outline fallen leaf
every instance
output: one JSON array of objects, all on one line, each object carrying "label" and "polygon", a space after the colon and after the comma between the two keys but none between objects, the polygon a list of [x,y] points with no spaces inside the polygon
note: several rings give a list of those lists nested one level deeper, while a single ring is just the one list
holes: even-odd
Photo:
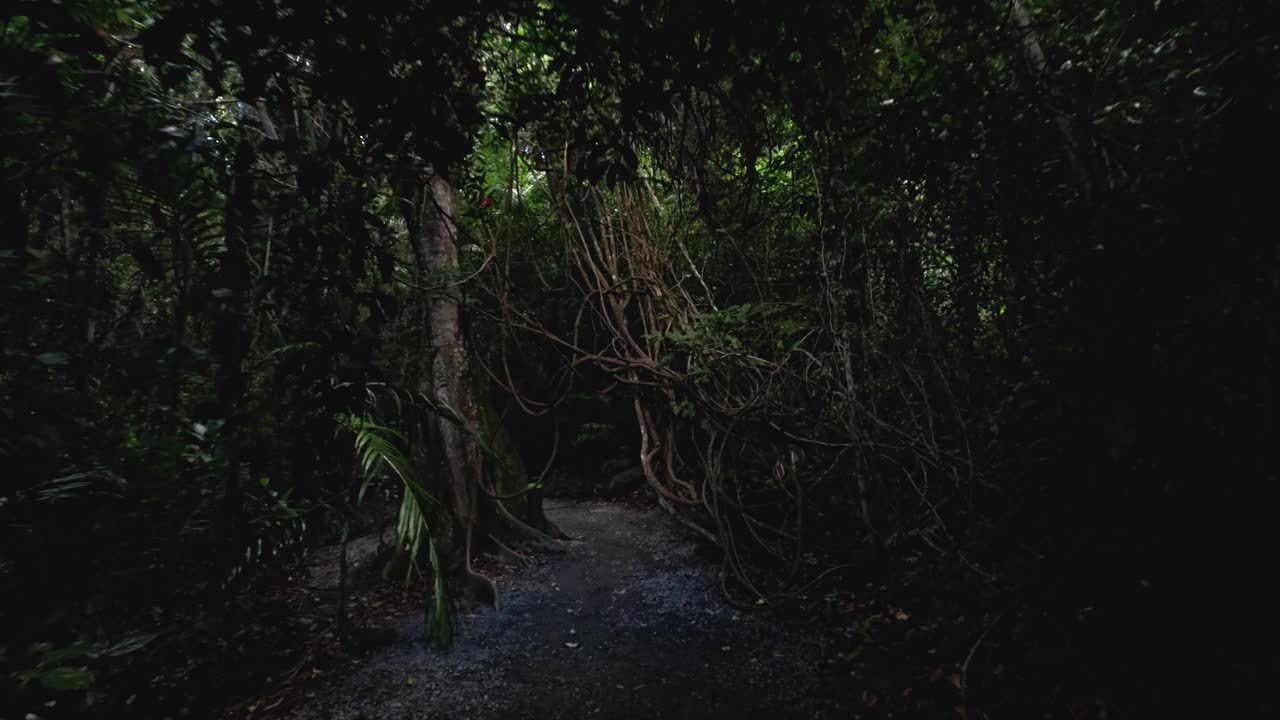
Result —
[{"label": "fallen leaf", "polygon": [[414,680],[413,676],[408,676],[406,682],[407,685],[413,685],[415,681]]}]

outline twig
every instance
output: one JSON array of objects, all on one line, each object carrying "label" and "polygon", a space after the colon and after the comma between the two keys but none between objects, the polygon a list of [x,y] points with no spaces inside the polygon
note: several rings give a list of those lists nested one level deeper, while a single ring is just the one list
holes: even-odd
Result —
[{"label": "twig", "polygon": [[967,655],[961,666],[961,714],[964,719],[967,720],[968,716],[968,685],[967,678],[969,666],[977,650],[992,628],[998,623],[1002,616],[1002,613],[996,616],[986,627],[969,650]]}]

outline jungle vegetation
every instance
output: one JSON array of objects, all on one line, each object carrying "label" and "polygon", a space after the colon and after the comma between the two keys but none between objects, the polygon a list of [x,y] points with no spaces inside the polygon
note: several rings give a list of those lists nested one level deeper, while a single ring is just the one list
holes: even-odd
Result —
[{"label": "jungle vegetation", "polygon": [[[1270,3],[1175,0],[614,0],[13,0],[0,15],[0,574],[0,689],[20,714],[53,699],[57,713],[160,715],[202,662],[233,664],[262,633],[256,587],[286,573],[303,549],[365,531],[388,502],[395,532],[388,581],[413,587],[437,642],[448,645],[458,601],[501,602],[501,588],[471,566],[473,551],[534,553],[563,534],[541,512],[543,494],[592,495],[641,488],[722,559],[725,601],[825,624],[847,674],[890,687],[936,652],[965,662],[963,717],[1071,717],[1154,717],[1202,700],[1220,716],[1261,712],[1275,622],[1273,510],[1263,499],[1277,479],[1276,367],[1280,348],[1280,253],[1272,223],[1280,41]],[[257,674],[252,665],[207,681],[210,697],[248,692]],[[920,622],[903,632],[867,620],[902,607]],[[867,713],[949,712],[900,697]],[[269,642],[297,646],[308,632],[283,620]]]}]

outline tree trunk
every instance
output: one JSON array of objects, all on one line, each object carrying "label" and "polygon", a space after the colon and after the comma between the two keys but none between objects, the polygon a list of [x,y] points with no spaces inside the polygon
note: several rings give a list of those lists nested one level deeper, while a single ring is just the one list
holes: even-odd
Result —
[{"label": "tree trunk", "polygon": [[[458,289],[452,286],[458,275],[457,227],[454,220],[457,204],[456,193],[445,178],[436,175],[413,182],[407,218],[421,285],[434,288],[424,299],[426,331],[424,361],[419,363],[416,390],[437,403],[452,409],[464,422],[471,423],[476,416],[477,407],[466,370],[467,353],[460,323]],[[480,476],[479,450],[472,436],[454,422],[438,418],[429,423],[428,433],[433,436],[444,463],[446,488],[456,531],[451,538],[441,538],[441,545],[449,559],[449,577],[460,586],[464,598],[497,604],[496,588],[492,580],[471,571],[471,538],[479,523],[478,499]]]},{"label": "tree trunk", "polygon": [[1023,49],[1028,66],[1033,75],[1033,82],[1045,88],[1045,99],[1055,127],[1062,138],[1065,155],[1078,183],[1086,206],[1093,206],[1093,191],[1090,173],[1084,162],[1077,138],[1070,119],[1057,107],[1057,93],[1048,76],[1047,60],[1024,0],[1009,0],[1010,14]]}]

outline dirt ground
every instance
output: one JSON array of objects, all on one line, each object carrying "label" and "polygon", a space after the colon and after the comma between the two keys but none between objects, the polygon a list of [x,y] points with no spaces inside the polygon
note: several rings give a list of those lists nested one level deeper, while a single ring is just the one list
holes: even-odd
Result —
[{"label": "dirt ground", "polygon": [[719,564],[700,555],[688,535],[660,511],[607,502],[555,502],[548,505],[548,516],[576,540],[566,543],[566,553],[540,556],[531,567],[508,569],[499,579],[501,608],[473,610],[457,618],[455,645],[448,653],[439,652],[425,639],[422,614],[405,615],[394,622],[394,637],[353,657],[350,668],[315,688],[291,716],[297,719],[376,720],[399,718],[834,718],[818,689],[828,683],[818,675],[819,644],[816,633],[783,625],[766,611],[740,612],[725,603],[719,589]]}]

